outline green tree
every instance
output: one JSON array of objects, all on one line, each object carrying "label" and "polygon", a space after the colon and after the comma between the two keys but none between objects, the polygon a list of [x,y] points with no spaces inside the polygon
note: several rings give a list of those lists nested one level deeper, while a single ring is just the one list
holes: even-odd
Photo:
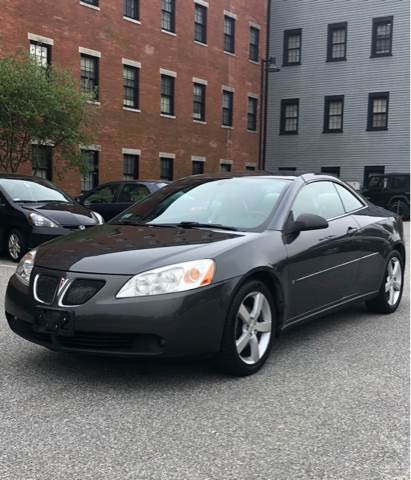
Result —
[{"label": "green tree", "polygon": [[82,154],[79,146],[93,143],[96,126],[96,109],[88,103],[89,97],[81,93],[70,72],[54,67],[43,68],[27,55],[19,53],[15,56],[0,59],[0,171],[15,173],[26,162],[31,162],[32,144],[51,145],[59,152],[64,161],[64,169],[76,167],[83,172],[88,170]]}]

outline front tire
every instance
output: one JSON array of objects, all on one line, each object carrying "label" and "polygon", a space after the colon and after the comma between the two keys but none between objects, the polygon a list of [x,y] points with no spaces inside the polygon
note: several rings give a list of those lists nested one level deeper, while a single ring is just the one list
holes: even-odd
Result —
[{"label": "front tire", "polygon": [[6,238],[6,246],[8,257],[14,262],[19,262],[22,257],[26,252],[26,242],[23,236],[19,230],[13,228],[8,234]]},{"label": "front tire", "polygon": [[405,201],[401,200],[395,200],[390,206],[390,210],[396,213],[400,216],[401,216],[403,220],[409,220],[410,216],[410,207]]},{"label": "front tire", "polygon": [[375,298],[366,302],[367,309],[372,312],[376,313],[389,314],[396,311],[400,303],[402,295],[404,283],[404,260],[398,251],[394,250],[390,255],[388,259],[382,284],[378,296]]},{"label": "front tire", "polygon": [[224,372],[234,376],[246,376],[256,373],[264,364],[270,352],[275,334],[276,314],[273,298],[268,288],[260,281],[254,280],[246,283],[239,289],[234,298],[228,314],[221,350],[216,359],[218,368]]}]

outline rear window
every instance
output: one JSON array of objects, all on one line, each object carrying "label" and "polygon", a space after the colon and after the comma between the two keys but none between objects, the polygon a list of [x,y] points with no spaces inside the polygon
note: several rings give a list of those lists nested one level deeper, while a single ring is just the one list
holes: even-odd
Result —
[{"label": "rear window", "polygon": [[357,197],[352,194],[349,190],[342,186],[338,184],[334,184],[339,194],[345,208],[346,212],[349,212],[360,209],[364,206]]}]

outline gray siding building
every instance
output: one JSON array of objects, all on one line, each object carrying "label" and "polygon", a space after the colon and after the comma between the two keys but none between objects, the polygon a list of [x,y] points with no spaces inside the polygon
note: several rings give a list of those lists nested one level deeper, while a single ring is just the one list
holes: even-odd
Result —
[{"label": "gray siding building", "polygon": [[410,168],[409,125],[410,94],[409,89],[409,0],[272,0],[269,54],[277,60],[280,71],[268,73],[267,96],[267,133],[265,149],[265,169],[277,173],[329,172],[345,180],[362,185],[370,173],[408,172]]}]

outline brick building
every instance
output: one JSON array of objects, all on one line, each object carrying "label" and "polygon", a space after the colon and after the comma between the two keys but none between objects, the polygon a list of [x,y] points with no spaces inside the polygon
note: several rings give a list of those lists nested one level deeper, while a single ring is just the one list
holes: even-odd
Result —
[{"label": "brick building", "polygon": [[59,162],[58,155],[45,148],[35,154],[38,175],[49,176],[72,194],[110,180],[129,178],[154,178],[175,179],[195,173],[234,169],[256,168],[259,150],[261,57],[265,55],[267,0],[94,0],[3,0],[1,12],[0,56],[11,55],[20,47],[30,49],[40,62],[54,64],[70,69],[83,88],[95,93],[95,108],[101,110],[101,126],[96,144],[88,147],[91,165],[95,165],[95,172],[82,179],[76,171],[69,171],[61,181],[56,174]]}]

